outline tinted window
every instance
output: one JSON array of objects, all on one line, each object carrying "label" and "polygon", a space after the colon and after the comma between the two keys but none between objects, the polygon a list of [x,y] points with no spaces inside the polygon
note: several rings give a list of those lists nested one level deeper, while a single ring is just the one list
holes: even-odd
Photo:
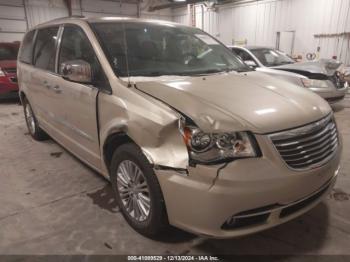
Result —
[{"label": "tinted window", "polygon": [[245,51],[244,50],[235,48],[234,51],[243,61],[245,61],[249,60],[254,61],[254,60],[251,56],[250,54]]},{"label": "tinted window", "polygon": [[295,63],[295,61],[283,52],[277,50],[264,48],[265,49],[255,49],[250,51],[257,57],[257,58],[262,64],[268,67],[273,66],[279,66],[279,65]]},{"label": "tinted window", "polygon": [[18,48],[12,45],[0,45],[0,60],[16,60],[17,58]]},{"label": "tinted window", "polygon": [[55,67],[55,57],[57,37],[58,27],[54,27],[56,28],[50,28],[40,29],[37,36],[35,45],[34,58],[34,65],[39,68],[45,69],[50,71],[54,71]]},{"label": "tinted window", "polygon": [[22,62],[31,64],[32,62],[33,44],[34,44],[33,41],[35,35],[35,31],[29,31],[25,36],[22,44],[21,51],[19,59]]},{"label": "tinted window", "polygon": [[59,65],[67,61],[76,60],[83,60],[89,63],[92,69],[93,77],[94,84],[99,85],[105,80],[103,71],[92,47],[89,40],[85,34],[82,29],[76,26],[65,26],[62,37],[60,48]]},{"label": "tinted window", "polygon": [[[212,73],[235,70],[236,71],[246,71],[250,69],[244,64],[228,49],[209,35],[198,29],[182,26],[174,26],[165,22],[163,23],[129,23],[111,22],[109,23],[97,23],[93,24],[94,29],[115,72],[119,76],[139,76],[180,75],[208,74]],[[126,41],[127,49],[125,46]]]}]

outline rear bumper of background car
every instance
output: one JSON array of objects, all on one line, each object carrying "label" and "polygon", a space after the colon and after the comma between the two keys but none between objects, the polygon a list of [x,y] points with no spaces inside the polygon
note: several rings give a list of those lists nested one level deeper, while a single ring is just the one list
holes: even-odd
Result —
[{"label": "rear bumper of background car", "polygon": [[175,171],[169,170],[155,170],[162,189],[168,214],[170,224],[196,234],[218,238],[227,238],[250,234],[256,232],[273,227],[292,219],[306,212],[318,204],[332,188],[336,180],[339,166],[341,147],[329,162],[321,167],[305,171],[296,171],[288,168],[267,140],[262,136],[257,136],[257,140],[262,147],[263,156],[259,158],[243,159],[234,161],[226,165],[208,166],[197,165],[197,167],[189,168],[188,176],[179,174]]}]

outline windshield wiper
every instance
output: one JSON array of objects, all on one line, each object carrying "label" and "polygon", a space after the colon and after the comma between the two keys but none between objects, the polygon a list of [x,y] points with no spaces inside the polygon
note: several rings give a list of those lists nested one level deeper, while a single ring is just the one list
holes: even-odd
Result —
[{"label": "windshield wiper", "polygon": [[206,74],[217,73],[224,72],[224,70],[216,69],[207,69],[209,70],[205,70],[198,72],[193,73],[196,74],[200,74],[198,75]]},{"label": "windshield wiper", "polygon": [[291,64],[294,62],[289,62],[285,61],[285,62],[272,63],[268,65],[268,67],[277,66],[279,66],[287,64]]},{"label": "windshield wiper", "polygon": [[294,62],[288,61],[283,61],[285,62],[280,62],[281,65],[286,64],[292,64]]},{"label": "windshield wiper", "polygon": [[[232,71],[243,72],[243,70],[241,70],[241,71],[233,69],[229,69],[227,68],[225,69],[211,69],[200,71],[196,71],[172,72],[156,71],[141,73],[135,75],[140,76],[148,76],[153,77],[157,76],[170,75],[191,76],[189,75],[205,75],[219,73],[228,72]],[[250,71],[248,70],[244,70],[245,71]]]},{"label": "windshield wiper", "polygon": [[233,69],[210,69],[201,71],[193,72],[188,72],[189,75],[205,75],[217,73],[227,72],[234,71]]},{"label": "windshield wiper", "polygon": [[248,72],[255,71],[255,69],[251,68],[247,68],[243,69],[240,69],[234,70],[239,73],[245,72]]},{"label": "windshield wiper", "polygon": [[151,71],[153,72],[148,72],[137,74],[137,76],[158,76],[167,75],[171,75],[167,72],[157,71]]}]

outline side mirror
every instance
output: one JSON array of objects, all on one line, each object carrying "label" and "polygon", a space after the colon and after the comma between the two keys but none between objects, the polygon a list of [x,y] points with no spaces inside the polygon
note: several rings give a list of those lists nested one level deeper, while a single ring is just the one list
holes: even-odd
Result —
[{"label": "side mirror", "polygon": [[92,81],[92,72],[91,67],[89,63],[83,60],[70,60],[72,61],[67,61],[63,63],[60,65],[60,69],[59,71],[63,78],[67,79],[74,82],[85,83],[91,83]]},{"label": "side mirror", "polygon": [[248,66],[252,68],[256,68],[258,66],[255,61],[251,60],[247,60],[243,62]]}]

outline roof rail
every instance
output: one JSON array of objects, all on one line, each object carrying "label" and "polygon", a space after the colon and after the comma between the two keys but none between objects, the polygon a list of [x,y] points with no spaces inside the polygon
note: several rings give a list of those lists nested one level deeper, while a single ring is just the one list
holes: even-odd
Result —
[{"label": "roof rail", "polygon": [[74,15],[70,16],[60,17],[50,20],[51,21],[46,21],[49,22],[63,19],[76,18],[85,18],[85,16],[79,15]]},{"label": "roof rail", "polygon": [[73,15],[71,16],[66,17],[68,18],[85,18],[85,16],[83,15]]}]

